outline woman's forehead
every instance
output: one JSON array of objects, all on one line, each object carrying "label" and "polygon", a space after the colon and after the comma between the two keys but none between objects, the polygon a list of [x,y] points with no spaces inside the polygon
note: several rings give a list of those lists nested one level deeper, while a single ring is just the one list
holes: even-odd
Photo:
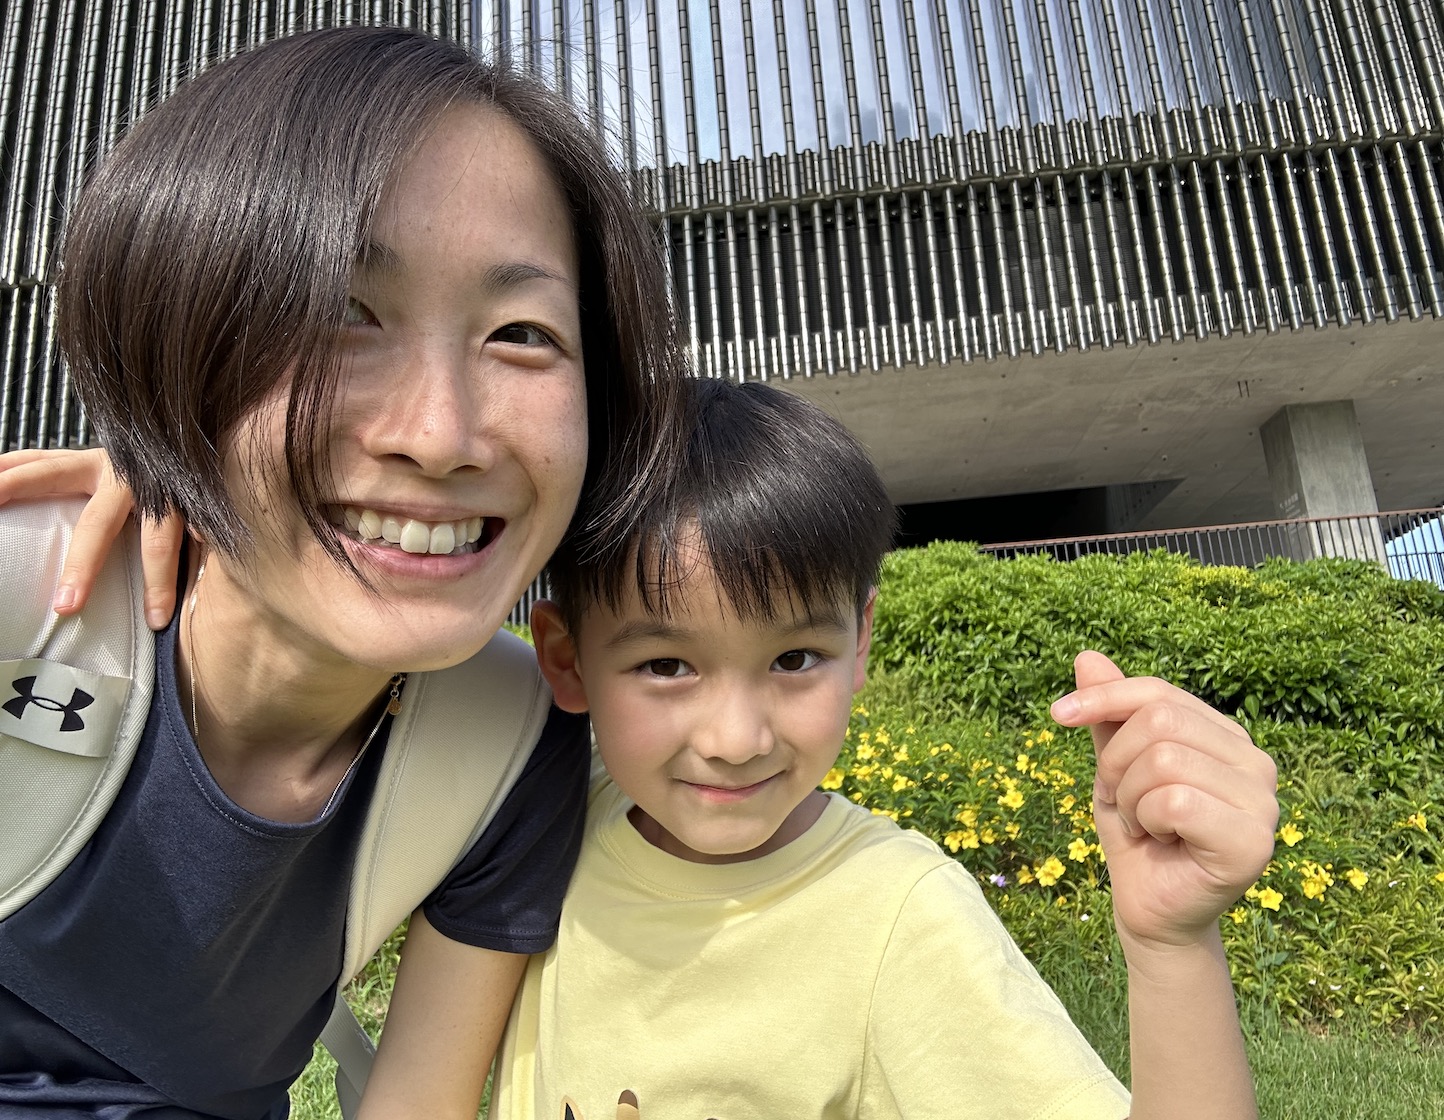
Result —
[{"label": "woman's forehead", "polygon": [[490,106],[469,104],[454,106],[442,114],[387,187],[360,265],[386,272],[451,265],[497,276],[526,270],[576,285],[578,269],[570,206],[543,153],[512,118]]}]

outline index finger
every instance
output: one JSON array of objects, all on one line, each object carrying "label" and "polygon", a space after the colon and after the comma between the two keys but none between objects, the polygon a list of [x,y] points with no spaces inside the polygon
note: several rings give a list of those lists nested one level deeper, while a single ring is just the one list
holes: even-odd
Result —
[{"label": "index finger", "polygon": [[1157,702],[1168,702],[1178,704],[1245,738],[1248,734],[1237,722],[1190,693],[1156,677],[1128,677],[1082,687],[1062,697],[1052,705],[1051,714],[1059,724],[1076,727],[1123,723],[1147,704]]}]

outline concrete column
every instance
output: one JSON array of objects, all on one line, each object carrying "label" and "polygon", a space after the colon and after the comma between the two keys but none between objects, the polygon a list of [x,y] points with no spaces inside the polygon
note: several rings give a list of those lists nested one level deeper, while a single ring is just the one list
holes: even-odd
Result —
[{"label": "concrete column", "polygon": [[1315,556],[1341,556],[1386,562],[1383,543],[1376,520],[1314,521],[1378,512],[1377,501],[1352,400],[1289,405],[1277,411],[1259,430],[1279,518],[1312,519],[1293,534],[1294,555],[1301,560]]}]

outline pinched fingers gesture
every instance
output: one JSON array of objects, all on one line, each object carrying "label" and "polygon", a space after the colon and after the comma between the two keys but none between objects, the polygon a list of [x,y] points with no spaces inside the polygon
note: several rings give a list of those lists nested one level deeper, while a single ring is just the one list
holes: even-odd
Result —
[{"label": "pinched fingers gesture", "polygon": [[1098,760],[1093,799],[1096,828],[1107,859],[1119,932],[1160,945],[1186,944],[1215,927],[1219,917],[1257,877],[1271,855],[1278,814],[1275,765],[1253,742],[1241,726],[1183,690],[1155,678],[1127,678],[1105,655],[1087,650],[1074,661],[1078,689],[1054,703],[1053,716],[1064,725],[1090,727]]},{"label": "pinched fingers gesture", "polygon": [[[0,455],[0,507],[10,502],[83,496],[91,497],[77,520],[52,606],[61,615],[75,614],[83,608],[105,560],[133,509],[132,493],[115,475],[103,449],[84,450],[23,450]],[[185,527],[177,516],[171,515],[158,521],[146,520],[142,526],[142,553],[147,621],[155,629],[163,628],[174,610],[179,553]]]}]

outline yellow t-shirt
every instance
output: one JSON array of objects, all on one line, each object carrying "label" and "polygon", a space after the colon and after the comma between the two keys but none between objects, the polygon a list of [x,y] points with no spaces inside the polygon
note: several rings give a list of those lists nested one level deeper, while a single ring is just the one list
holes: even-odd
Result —
[{"label": "yellow t-shirt", "polygon": [[833,795],[821,818],[800,839],[757,860],[720,866],[688,863],[650,846],[626,819],[631,802],[604,778],[593,787],[583,851],[564,904],[557,945],[531,961],[500,1051],[490,1116],[495,1120],[616,1120],[619,1095],[628,1089],[639,1099],[641,1120],[808,1120],[840,1118],[931,1120],[1118,1120],[1129,1111],[1129,1097],[1070,1021],[1061,1004],[1012,942],[968,873],[928,840]]}]

